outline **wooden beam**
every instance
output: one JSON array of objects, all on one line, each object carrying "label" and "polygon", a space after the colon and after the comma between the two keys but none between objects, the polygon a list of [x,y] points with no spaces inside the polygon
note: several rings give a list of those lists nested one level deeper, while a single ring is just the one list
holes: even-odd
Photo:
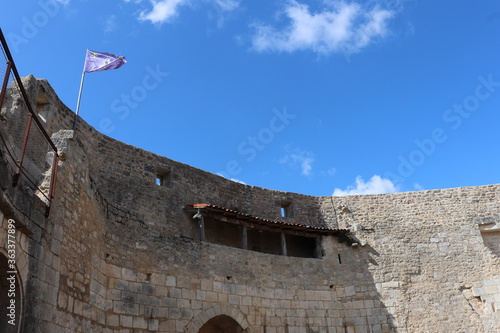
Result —
[{"label": "wooden beam", "polygon": [[283,256],[287,256],[287,251],[286,240],[285,233],[281,232],[281,253]]},{"label": "wooden beam", "polygon": [[282,224],[276,221],[276,222],[239,214],[234,212],[222,211],[212,208],[198,208],[198,211],[202,210],[214,219],[223,222],[241,225],[246,227],[264,231],[283,232],[294,235],[310,237],[316,237],[320,235],[334,235],[347,231],[341,230],[317,229],[298,224]]},{"label": "wooden beam", "polygon": [[319,259],[321,259],[323,257],[322,252],[323,252],[321,238],[319,235],[315,240],[315,257]]},{"label": "wooden beam", "polygon": [[218,221],[236,224],[259,230],[268,231],[280,232],[284,230],[286,231],[286,233],[300,236],[304,236],[315,237],[320,234],[331,234],[331,232],[323,232],[319,230],[309,229],[302,229],[294,230],[294,227],[286,225],[282,226],[271,226],[264,222],[252,222],[239,220],[239,219],[217,214],[211,214],[215,220],[220,220]]},{"label": "wooden beam", "polygon": [[203,214],[201,214],[201,218],[199,220],[200,239],[200,241],[205,241],[205,227],[204,218]]},{"label": "wooden beam", "polygon": [[248,249],[248,243],[247,228],[246,226],[242,226],[242,248],[246,250]]}]

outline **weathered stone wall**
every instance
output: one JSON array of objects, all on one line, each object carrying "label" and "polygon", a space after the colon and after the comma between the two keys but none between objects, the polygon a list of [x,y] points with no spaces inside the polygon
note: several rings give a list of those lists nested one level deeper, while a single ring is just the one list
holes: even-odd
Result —
[{"label": "weathered stone wall", "polygon": [[[44,204],[27,188],[10,186],[11,167],[4,156],[0,165],[0,222],[0,248],[4,247],[9,219],[15,219],[18,245],[17,267],[23,299],[21,332],[104,332],[108,333],[169,332],[197,332],[210,318],[227,315],[248,332],[497,332],[500,328],[500,276],[498,239],[500,185],[382,195],[339,197],[315,197],[264,189],[232,182],[221,177],[119,142],[99,133],[81,120],[75,133],[71,132],[73,114],[59,100],[46,81],[27,77],[24,82],[31,96],[44,95],[50,104],[46,126],[62,155],[55,198],[49,219],[44,218]],[[196,227],[183,210],[185,204],[208,203],[269,219],[333,228],[351,228],[358,241],[352,246],[341,243],[333,236],[323,237],[324,259],[298,258],[265,254],[198,241]],[[280,218],[281,202],[291,202],[289,218]],[[158,171],[169,172],[162,187],[154,184]],[[0,123],[1,132],[15,128],[4,121]]]},{"label": "weathered stone wall", "polygon": [[[355,236],[372,251],[373,260],[368,269],[373,277],[377,289],[390,313],[397,318],[398,331],[407,328],[409,332],[444,331],[475,331],[496,332],[499,328],[500,313],[499,292],[500,262],[498,254],[488,244],[487,239],[498,239],[499,229],[481,232],[480,227],[486,219],[490,226],[500,219],[500,187],[496,185],[381,195],[338,197],[333,198],[338,214],[339,226],[356,230]],[[482,291],[475,288],[490,286]]]}]

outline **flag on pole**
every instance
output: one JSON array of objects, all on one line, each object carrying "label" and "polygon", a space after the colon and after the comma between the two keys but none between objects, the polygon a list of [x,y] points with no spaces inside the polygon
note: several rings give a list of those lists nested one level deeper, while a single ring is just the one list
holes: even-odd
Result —
[{"label": "flag on pole", "polygon": [[87,50],[84,69],[84,73],[102,71],[116,69],[120,67],[127,62],[125,57],[103,52],[98,52]]},{"label": "flag on pole", "polygon": [[83,86],[84,81],[85,73],[101,71],[116,69],[120,67],[127,62],[124,56],[119,56],[109,53],[92,51],[87,49],[85,61],[81,79],[79,92],[78,97],[74,123],[73,128],[75,132],[77,123],[80,104]]}]

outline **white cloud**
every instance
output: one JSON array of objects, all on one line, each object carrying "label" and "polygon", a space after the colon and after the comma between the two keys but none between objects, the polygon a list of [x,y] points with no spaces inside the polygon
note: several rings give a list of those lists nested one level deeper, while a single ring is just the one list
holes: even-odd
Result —
[{"label": "white cloud", "polygon": [[207,0],[213,3],[215,10],[215,15],[209,12],[209,17],[213,19],[217,22],[217,27],[221,29],[224,25],[228,13],[236,10],[239,6],[241,0]]},{"label": "white cloud", "polygon": [[117,28],[117,20],[116,15],[110,15],[103,20],[104,31],[105,33],[109,33],[113,31]]},{"label": "white cloud", "polygon": [[311,152],[299,149],[300,148],[292,149],[286,146],[287,154],[278,161],[282,164],[287,164],[292,167],[299,166],[301,170],[301,174],[307,176],[312,176],[312,165],[315,160],[314,158],[314,154]]},{"label": "white cloud", "polygon": [[381,8],[377,6],[369,8],[354,2],[336,1],[330,2],[330,7],[320,12],[311,12],[308,6],[292,0],[285,9],[285,14],[290,21],[288,26],[281,31],[268,25],[260,24],[253,25],[256,31],[253,37],[253,48],[257,51],[281,51],[290,52],[309,49],[321,54],[326,54],[334,52],[348,54],[357,53],[374,41],[374,39],[387,35],[387,22],[395,15],[395,11]]},{"label": "white cloud", "polygon": [[[150,0],[152,7],[151,9],[141,11],[139,15],[139,20],[148,21],[155,24],[160,24],[171,21],[171,19],[178,15],[180,7],[189,5],[191,0]],[[204,0],[214,6],[221,16],[223,13],[235,10],[239,5],[239,0]],[[142,2],[142,0],[124,0],[125,2],[138,4]]]},{"label": "white cloud", "polygon": [[232,178],[228,179],[234,182],[240,183],[244,185],[248,185],[243,181],[235,178]]},{"label": "white cloud", "polygon": [[227,178],[223,173],[219,172],[216,174],[231,181],[239,183],[246,185],[247,185],[244,181],[234,178]]},{"label": "white cloud", "polygon": [[239,1],[235,0],[214,0],[215,5],[219,7],[221,11],[231,11],[236,9],[239,5]]},{"label": "white cloud", "polygon": [[140,13],[139,18],[141,20],[150,21],[153,23],[161,23],[168,22],[172,18],[176,16],[178,12],[178,8],[182,5],[187,3],[187,0],[161,0],[159,1],[152,1],[153,7],[150,12],[143,11]]},{"label": "white cloud", "polygon": [[399,192],[399,188],[391,180],[383,178],[378,175],[374,175],[371,179],[366,182],[363,180],[361,176],[356,177],[355,185],[348,186],[345,190],[337,189],[336,187],[332,195],[335,196],[356,195],[365,194],[379,194]]},{"label": "white cloud", "polygon": [[336,173],[336,168],[333,167],[329,169],[321,172],[322,175],[325,176],[331,177],[335,175]]},{"label": "white cloud", "polygon": [[414,183],[414,186],[415,190],[420,191],[425,190],[425,188],[421,185],[418,183]]}]

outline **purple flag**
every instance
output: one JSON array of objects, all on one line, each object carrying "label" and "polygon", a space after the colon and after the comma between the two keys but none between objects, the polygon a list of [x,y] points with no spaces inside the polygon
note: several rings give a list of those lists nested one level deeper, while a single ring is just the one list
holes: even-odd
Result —
[{"label": "purple flag", "polygon": [[127,62],[125,57],[112,54],[108,53],[91,51],[92,50],[87,50],[84,68],[85,73],[101,71],[116,69],[120,67]]}]

